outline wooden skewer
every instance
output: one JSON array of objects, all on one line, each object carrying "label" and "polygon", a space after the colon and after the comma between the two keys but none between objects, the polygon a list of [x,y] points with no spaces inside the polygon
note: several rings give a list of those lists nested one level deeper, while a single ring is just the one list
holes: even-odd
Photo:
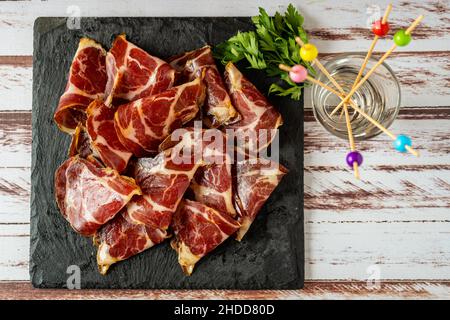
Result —
[{"label": "wooden skewer", "polygon": [[[350,147],[351,151],[356,151],[354,139],[352,131],[350,119],[348,115],[347,106],[347,104],[344,105],[344,110],[346,110],[346,120],[349,139]],[[306,80],[309,80],[308,81],[316,84],[323,87],[331,92],[337,94],[342,100],[346,94],[343,92],[340,94],[332,88],[321,82],[320,81],[313,78],[308,75],[306,75]],[[353,162],[353,166],[354,174],[357,179],[360,179],[358,164],[357,161]],[[289,66],[283,64],[279,64],[279,68],[284,71],[289,72],[293,69]]]},{"label": "wooden skewer", "polygon": [[[317,66],[320,70],[340,92],[342,96],[345,96],[345,93],[343,89],[335,79],[331,75],[319,60],[318,58],[313,60],[313,64]],[[350,117],[349,119],[347,106],[345,103],[344,108],[346,112],[346,124],[348,133],[348,137],[351,151],[356,151],[355,144],[351,124]],[[358,163],[354,161],[353,166],[354,174],[357,179],[360,179],[359,172]],[[295,39],[297,43],[301,46],[305,45],[304,44],[300,37],[296,37]],[[307,76],[307,80],[314,83],[320,82],[315,79]],[[353,105],[355,103],[352,101]]]},{"label": "wooden skewer", "polygon": [[[350,146],[351,151],[356,151],[354,139],[352,130],[351,123],[348,111],[347,104],[348,103],[345,103],[343,109],[345,114],[346,122],[347,127],[348,135]],[[354,174],[356,179],[360,179],[358,164],[355,160],[353,163],[353,168]]]},{"label": "wooden skewer", "polygon": [[289,72],[292,70],[292,67],[282,64],[279,64],[279,69],[284,71]]},{"label": "wooden skewer", "polygon": [[[361,80],[347,95],[330,114],[330,116],[331,116],[342,107],[343,104],[348,101],[353,94],[358,90],[361,85],[367,81],[367,80],[372,74],[389,56],[397,47],[397,46],[398,45],[394,44],[392,46],[380,59],[369,71]],[[410,34],[417,26],[423,18],[423,15],[420,15],[411,25],[405,32],[406,34]],[[354,106],[351,103],[352,107]]]},{"label": "wooden skewer", "polygon": [[[360,80],[365,69],[376,45],[380,37],[377,35],[375,35],[373,40],[366,55],[362,65],[355,79],[351,89],[353,89],[359,81]],[[392,9],[392,4],[389,4],[386,9],[384,14],[382,18],[382,23],[385,24]],[[339,118],[341,118],[343,114],[344,110],[342,110]]]},{"label": "wooden skewer", "polygon": [[[341,98],[341,101],[345,96],[342,94],[341,94],[331,87],[316,79],[311,77],[312,76],[307,75],[306,80],[312,83],[316,84],[320,86]],[[284,71],[289,72],[293,69],[291,67],[283,64],[279,64],[279,69],[283,70]]]},{"label": "wooden skewer", "polygon": [[[370,122],[377,127],[391,138],[391,139],[396,140],[398,137],[387,129],[378,122],[368,115],[361,109],[356,105],[352,104],[351,100],[349,100],[349,102],[353,109],[359,113],[364,117]],[[407,151],[414,155],[418,157],[419,153],[415,150],[409,146],[406,146]],[[338,92],[329,90],[330,88],[324,84],[322,82],[323,86],[322,87],[337,95],[341,97]],[[316,80],[319,86],[321,82]]]},{"label": "wooden skewer", "polygon": [[[364,117],[375,126],[379,128],[383,132],[391,138],[391,139],[396,140],[397,136],[391,132],[386,128],[367,114],[355,104],[350,99],[348,102],[352,108]],[[311,77],[308,75],[305,79],[318,85],[334,94],[340,98],[343,105],[345,97],[334,89],[320,81]],[[406,146],[407,151],[416,156],[420,156],[418,152],[409,146]],[[291,71],[291,67],[281,64],[279,66],[280,69],[288,72]]]},{"label": "wooden skewer", "polygon": [[[321,63],[318,58],[315,58],[312,64],[316,65],[320,70],[340,92],[341,94],[345,94],[344,90],[343,89],[331,75]],[[300,37],[296,37],[295,39],[299,46],[304,46],[304,42],[302,41]]]},{"label": "wooden skewer", "polygon": [[[340,92],[341,99],[345,94],[343,89],[331,75],[321,63],[318,58],[313,60],[313,64],[317,65],[317,66],[333,84]],[[346,110],[346,124],[348,133],[348,137],[351,151],[355,151],[355,144],[352,131],[350,119],[348,115],[347,104],[344,105],[344,110]],[[359,172],[358,163],[355,161],[353,165],[354,174],[357,179],[360,179]],[[309,76],[305,79],[313,83],[317,83],[321,81],[319,81]],[[283,65],[279,65],[280,69],[290,72],[290,67]],[[304,44],[300,37],[296,37],[296,42],[301,46],[305,45]]]},{"label": "wooden skewer", "polygon": [[[359,81],[373,52],[375,46],[380,37],[377,35],[375,35],[374,39],[368,51],[364,61],[356,78],[354,82],[352,87],[356,86],[356,85]],[[392,9],[392,4],[389,4],[386,9],[384,15],[382,19],[382,23],[385,24]]]},{"label": "wooden skewer", "polygon": [[[362,75],[373,52],[375,46],[380,37],[376,34],[375,36],[363,62],[363,63],[355,80],[351,88],[355,87],[361,78]],[[389,15],[392,9],[392,4],[389,4],[386,9],[384,15],[382,19],[382,23],[386,23]]]}]

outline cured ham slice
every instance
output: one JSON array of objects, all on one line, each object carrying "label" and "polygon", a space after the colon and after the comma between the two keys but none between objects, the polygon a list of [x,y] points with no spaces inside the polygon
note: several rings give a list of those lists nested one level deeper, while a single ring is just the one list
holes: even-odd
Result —
[{"label": "cured ham slice", "polygon": [[267,100],[252,83],[248,81],[236,67],[231,62],[226,65],[225,76],[225,81],[228,87],[232,103],[241,115],[241,121],[226,127],[235,130],[234,135],[239,138],[246,137],[246,142],[238,147],[247,151],[254,152],[259,151],[269,146],[275,136],[274,129],[278,128],[283,122],[281,115]]},{"label": "cured ham slice", "polygon": [[143,98],[127,104],[121,105],[118,109],[115,115],[115,126],[120,142],[136,156],[141,157],[156,154],[160,143],[174,130],[180,127],[195,117],[204,100],[205,94],[205,89],[200,78],[197,78],[190,82],[170,89],[162,93],[148,97]]},{"label": "cured ham slice", "polygon": [[235,238],[240,241],[246,233],[262,207],[271,194],[278,185],[284,175],[288,172],[285,167],[272,161],[259,159],[254,163],[250,160],[240,162],[236,164],[236,199],[238,215],[238,220],[241,226]]},{"label": "cured ham slice", "polygon": [[72,135],[71,143],[69,149],[69,157],[73,156],[78,155],[83,158],[86,158],[92,154],[91,144],[91,140],[83,124],[79,123]]},{"label": "cured ham slice", "polygon": [[124,34],[117,36],[106,58],[106,66],[108,77],[105,94],[106,94],[105,104],[108,106],[136,100],[143,97],[150,96],[165,91],[173,85],[174,80],[175,70],[167,63],[160,59],[149,54],[127,40]]},{"label": "cured ham slice", "polygon": [[190,186],[196,200],[197,201],[222,212],[227,213],[234,217],[236,213],[233,203],[232,180],[231,172],[232,158],[229,152],[235,150],[230,146],[226,135],[221,131],[217,129],[198,129],[190,128],[183,128],[184,134],[179,135],[177,131],[177,137],[171,135],[160,145],[159,149],[164,150],[173,146],[182,141],[184,145],[191,144],[196,144],[198,155],[202,157],[203,163],[196,172]]},{"label": "cured ham slice", "polygon": [[126,211],[122,211],[112,220],[101,228],[94,237],[94,243],[98,246],[97,259],[99,270],[101,274],[105,275],[112,264],[125,260],[148,249],[153,246],[162,242],[168,237],[167,231],[137,222],[131,219]]},{"label": "cured ham slice", "polygon": [[[195,174],[191,184],[191,188],[197,201],[217,210],[235,217],[236,213],[233,203],[232,176],[231,171],[232,159],[230,155],[227,151],[228,142],[225,135],[218,130],[211,129],[205,131],[203,135],[203,141],[209,141],[213,140],[208,137],[213,135],[222,139],[222,143],[215,145],[215,143],[205,147],[205,165],[199,168]],[[214,156],[214,160],[208,161],[208,155]]]},{"label": "cured ham slice", "polygon": [[209,127],[217,127],[224,124],[229,124],[239,120],[239,116],[232,104],[229,96],[226,90],[225,85],[215,63],[210,46],[208,46],[173,57],[168,60],[170,64],[177,72],[177,81],[182,82],[190,81],[195,78],[200,76],[204,71],[204,79],[206,87],[206,100],[203,109],[207,117],[204,120]]},{"label": "cured ham slice", "polygon": [[201,158],[197,163],[192,155],[188,161],[179,162],[173,148],[160,153],[156,158],[141,158],[137,162],[134,175],[143,192],[142,196],[134,198],[127,206],[127,210],[131,218],[142,223],[155,226],[163,229],[167,229],[171,221],[172,215],[175,211],[181,199],[188,187],[196,171],[201,163]]},{"label": "cured ham slice", "polygon": [[76,156],[68,159],[58,168],[55,174],[55,194],[57,203],[62,214],[71,225],[74,230],[83,235],[88,236],[93,235],[97,229],[110,220],[126,205],[133,195],[141,194],[140,188],[135,184],[134,179],[118,175],[117,171],[107,168],[102,168],[98,166],[93,162]]},{"label": "cured ham slice", "polygon": [[172,216],[176,209],[200,163],[195,163],[193,157],[189,157],[189,161],[185,163],[178,163],[174,149],[168,149],[161,153],[153,159],[149,158],[138,159],[133,172],[137,182],[142,189],[143,195],[134,197],[127,205],[121,214],[99,231],[95,238],[98,248],[97,260],[100,272],[104,275],[113,263],[124,260],[149,248],[163,241],[169,237],[168,228],[172,220]]},{"label": "cured ham slice", "polygon": [[187,275],[192,274],[195,264],[203,257],[214,249],[239,229],[240,225],[227,214],[222,213],[205,205],[198,202],[187,200],[183,200],[174,216],[172,226],[175,236],[171,243],[172,247],[178,252],[178,261],[183,271]]},{"label": "cured ham slice", "polygon": [[114,118],[115,110],[106,106],[100,100],[94,100],[89,106],[87,110],[87,119],[86,123],[87,131],[91,140],[92,147],[106,166],[110,167],[116,170],[120,173],[126,169],[128,162],[132,155],[120,142],[114,127]]},{"label": "cured ham slice", "polygon": [[80,41],[70,69],[68,82],[64,92],[60,99],[54,115],[54,119],[61,131],[69,133],[73,133],[79,122],[84,122],[85,118],[85,110],[92,101],[99,98],[103,98],[107,79],[105,63],[106,51],[96,41],[83,37]]}]

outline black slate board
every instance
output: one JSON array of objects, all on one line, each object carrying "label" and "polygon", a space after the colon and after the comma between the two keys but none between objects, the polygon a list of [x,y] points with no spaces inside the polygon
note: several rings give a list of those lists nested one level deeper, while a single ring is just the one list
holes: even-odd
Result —
[{"label": "black slate board", "polygon": [[[113,267],[105,277],[98,273],[96,263],[96,250],[91,239],[81,237],[73,231],[58,211],[54,198],[53,182],[55,170],[66,158],[70,137],[59,131],[53,121],[53,113],[66,84],[67,74],[80,37],[85,36],[93,38],[109,48],[115,35],[125,32],[130,40],[150,53],[163,58],[209,44],[214,45],[228,38],[239,30],[244,31],[252,28],[249,18],[214,18],[169,18],[82,18],[80,30],[67,29],[65,18],[37,18],[34,27],[33,85],[33,104],[32,125],[33,129],[32,164],[31,227],[30,274],[33,286],[41,288],[61,288],[66,287],[68,265],[76,265],[81,268],[81,288],[146,288],[169,289],[295,289],[303,287],[304,273],[303,197],[303,103],[271,96],[270,100],[278,107],[284,119],[280,132],[280,162],[290,170],[267,202],[241,244],[231,238],[198,263],[191,278],[184,276],[178,264],[176,254],[166,242]],[[267,92],[268,80],[263,73],[247,69],[239,67],[260,90]]]}]

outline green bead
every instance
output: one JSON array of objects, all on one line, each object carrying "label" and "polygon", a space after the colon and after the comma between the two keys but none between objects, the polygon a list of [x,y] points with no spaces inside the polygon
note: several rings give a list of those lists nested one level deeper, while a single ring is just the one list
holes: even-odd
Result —
[{"label": "green bead", "polygon": [[393,39],[396,45],[399,46],[404,46],[408,45],[411,41],[411,35],[405,33],[405,30],[400,30],[396,32]]}]

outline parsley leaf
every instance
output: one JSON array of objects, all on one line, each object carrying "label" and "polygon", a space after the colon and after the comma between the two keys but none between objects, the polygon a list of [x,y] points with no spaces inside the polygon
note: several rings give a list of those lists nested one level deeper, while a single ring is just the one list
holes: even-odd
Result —
[{"label": "parsley leaf", "polygon": [[284,14],[276,12],[272,18],[263,8],[259,8],[259,15],[251,18],[256,30],[245,32],[239,32],[234,36],[214,48],[214,56],[220,60],[224,64],[231,62],[235,63],[245,59],[251,68],[258,69],[264,69],[267,75],[271,77],[278,76],[282,82],[272,84],[269,90],[269,94],[276,94],[280,96],[288,96],[295,100],[299,100],[301,96],[301,90],[305,84],[296,84],[289,78],[288,73],[277,68],[279,64],[284,64],[288,65],[301,64],[308,68],[309,72],[315,74],[310,65],[301,59],[299,53],[299,47],[294,38],[298,36],[306,43],[308,42],[307,34],[303,27],[304,18],[291,3]]}]

